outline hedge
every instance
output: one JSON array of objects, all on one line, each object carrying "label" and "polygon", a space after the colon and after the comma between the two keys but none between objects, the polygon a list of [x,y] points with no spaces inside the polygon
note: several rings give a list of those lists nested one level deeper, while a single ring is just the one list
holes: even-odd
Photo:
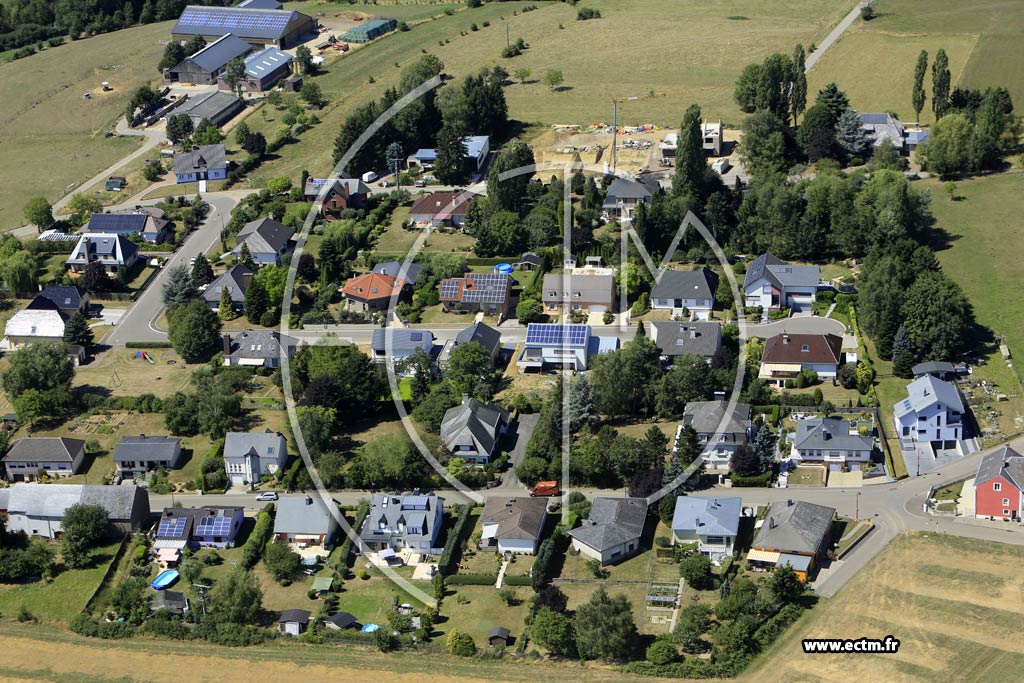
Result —
[{"label": "hedge", "polygon": [[528,576],[506,576],[503,581],[503,585],[514,586],[532,586],[532,577]]},{"label": "hedge", "polygon": [[772,472],[768,471],[758,475],[748,476],[744,476],[731,472],[729,476],[732,483],[733,487],[749,488],[754,487],[766,487],[770,484],[772,476]]},{"label": "hedge", "polygon": [[152,348],[172,348],[172,344],[168,342],[157,341],[149,342],[130,341],[125,343],[125,348],[151,349]]},{"label": "hedge", "polygon": [[778,613],[762,624],[754,633],[753,637],[762,650],[770,645],[802,615],[803,609],[801,605],[790,603],[781,608]]},{"label": "hedge", "polygon": [[564,553],[568,545],[569,537],[560,527],[556,527],[552,536],[544,540],[539,548],[532,572],[531,584],[535,592],[539,592],[553,577],[552,575],[555,568],[555,560],[556,556]]},{"label": "hedge", "polygon": [[491,574],[454,574],[445,578],[446,585],[495,585],[497,580],[497,575]]},{"label": "hedge", "polygon": [[[353,542],[350,536],[346,533],[346,538],[339,550],[337,561],[337,570],[343,575],[349,567],[349,559],[352,552]],[[354,531],[357,535],[365,519],[369,512],[369,503],[362,500],[359,504],[353,525]]]},{"label": "hedge", "polygon": [[455,560],[462,535],[468,522],[472,507],[468,505],[455,506],[459,508],[457,520],[450,529],[448,537],[438,562],[438,570],[440,574],[446,578],[453,573],[452,566]]},{"label": "hedge", "polygon": [[242,566],[246,569],[250,569],[258,563],[262,555],[263,549],[273,533],[273,519],[272,506],[268,504],[267,509],[259,513],[255,526],[243,547]]}]

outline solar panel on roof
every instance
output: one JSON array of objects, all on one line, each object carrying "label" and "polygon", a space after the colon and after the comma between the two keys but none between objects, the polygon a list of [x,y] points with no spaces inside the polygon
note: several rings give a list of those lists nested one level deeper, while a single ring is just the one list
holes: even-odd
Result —
[{"label": "solar panel on roof", "polygon": [[440,298],[453,298],[457,295],[460,288],[461,282],[459,279],[442,280]]},{"label": "solar panel on roof", "polygon": [[181,535],[184,529],[187,519],[183,517],[168,519],[161,521],[158,529],[157,536],[162,537],[176,537]]},{"label": "solar panel on roof", "polygon": [[587,343],[588,331],[587,325],[534,324],[530,324],[528,328],[527,337],[527,344],[558,345],[565,344],[577,346],[583,346]]},{"label": "solar panel on roof", "polygon": [[411,332],[410,335],[410,340],[416,342],[422,341],[423,337],[423,332]]}]

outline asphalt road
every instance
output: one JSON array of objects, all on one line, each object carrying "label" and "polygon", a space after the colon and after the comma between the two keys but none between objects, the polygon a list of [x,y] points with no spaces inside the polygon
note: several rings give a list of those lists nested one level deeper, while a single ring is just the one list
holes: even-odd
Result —
[{"label": "asphalt road", "polygon": [[860,16],[862,7],[871,4],[873,0],[860,0],[853,8],[828,35],[817,48],[816,50],[808,55],[805,60],[805,73],[809,72],[827,51]]},{"label": "asphalt road", "polygon": [[129,341],[166,341],[167,334],[153,325],[164,309],[161,297],[161,290],[171,268],[178,265],[188,266],[191,259],[201,253],[205,254],[219,241],[222,228],[228,221],[231,211],[248,191],[238,191],[204,195],[211,208],[206,220],[187,238],[182,246],[168,259],[159,275],[153,280],[135,303],[130,307],[103,342],[112,346],[122,346]]}]

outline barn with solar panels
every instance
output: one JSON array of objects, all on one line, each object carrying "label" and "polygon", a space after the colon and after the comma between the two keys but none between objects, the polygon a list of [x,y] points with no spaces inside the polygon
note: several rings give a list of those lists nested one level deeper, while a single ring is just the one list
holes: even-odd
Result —
[{"label": "barn with solar panels", "polygon": [[456,278],[447,278],[440,283],[440,301],[445,311],[460,313],[465,312],[481,312],[507,316],[512,303],[511,288],[511,278],[507,275],[491,273],[466,273],[464,277]]},{"label": "barn with solar panels", "polygon": [[397,21],[392,18],[375,18],[351,29],[344,33],[340,38],[343,42],[366,43],[397,29]]},{"label": "barn with solar panels", "polygon": [[185,41],[201,34],[209,43],[229,33],[258,48],[267,47],[290,48],[317,34],[317,23],[315,19],[299,12],[281,9],[263,9],[248,7],[215,7],[191,5],[185,7],[172,31],[172,39]]}]

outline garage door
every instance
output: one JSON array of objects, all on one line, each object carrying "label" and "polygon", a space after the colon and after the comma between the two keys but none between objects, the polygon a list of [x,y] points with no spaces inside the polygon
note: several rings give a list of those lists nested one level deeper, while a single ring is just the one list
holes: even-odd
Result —
[{"label": "garage door", "polygon": [[592,314],[603,314],[608,311],[608,306],[597,306],[593,305],[589,307],[589,312]]}]

